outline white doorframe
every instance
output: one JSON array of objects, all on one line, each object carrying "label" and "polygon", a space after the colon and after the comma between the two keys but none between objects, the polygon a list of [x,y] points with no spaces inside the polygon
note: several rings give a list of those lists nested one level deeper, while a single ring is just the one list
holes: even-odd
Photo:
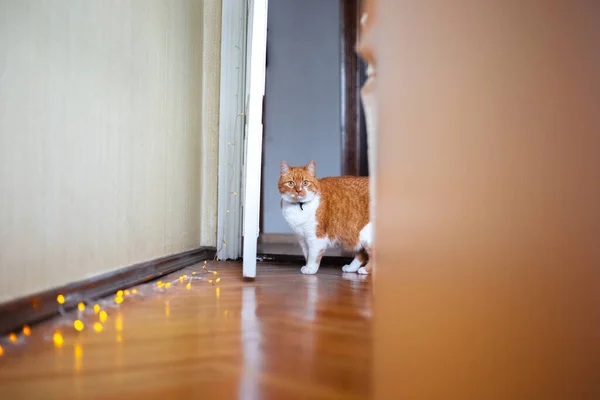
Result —
[{"label": "white doorframe", "polygon": [[269,0],[222,0],[220,116],[219,121],[219,143],[217,241],[217,257],[222,260],[238,258],[243,255],[243,277],[255,278],[256,274],[257,241],[259,230],[261,164],[262,154],[262,110],[265,85],[267,12]]},{"label": "white doorframe", "polygon": [[217,245],[217,257],[222,260],[239,258],[242,254],[242,198],[241,194],[242,182],[242,173],[246,101],[246,81],[247,9],[247,0],[222,0],[220,91],[218,177]]},{"label": "white doorframe", "polygon": [[267,19],[268,0],[249,0],[248,23],[248,41],[247,76],[248,104],[246,122],[246,144],[244,176],[244,195],[243,202],[244,206],[243,223],[243,277],[254,278],[256,274],[257,243],[259,231],[260,195],[263,126],[262,115],[263,99],[265,91]]}]

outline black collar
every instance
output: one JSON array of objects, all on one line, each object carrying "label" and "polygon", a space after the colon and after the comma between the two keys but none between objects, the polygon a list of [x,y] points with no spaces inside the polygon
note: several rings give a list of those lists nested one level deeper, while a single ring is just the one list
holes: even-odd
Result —
[{"label": "black collar", "polygon": [[290,201],[287,203],[291,204],[295,204],[299,205],[301,210],[303,210],[303,206],[308,202],[292,202]]}]

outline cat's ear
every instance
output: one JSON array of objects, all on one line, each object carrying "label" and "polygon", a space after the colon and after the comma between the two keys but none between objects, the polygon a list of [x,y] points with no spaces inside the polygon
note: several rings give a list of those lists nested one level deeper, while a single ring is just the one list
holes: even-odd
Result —
[{"label": "cat's ear", "polygon": [[280,174],[283,175],[288,173],[290,169],[290,168],[289,164],[285,161],[281,161],[280,166]]},{"label": "cat's ear", "polygon": [[308,171],[311,175],[316,176],[316,162],[313,160],[311,160],[307,165],[306,167]]}]

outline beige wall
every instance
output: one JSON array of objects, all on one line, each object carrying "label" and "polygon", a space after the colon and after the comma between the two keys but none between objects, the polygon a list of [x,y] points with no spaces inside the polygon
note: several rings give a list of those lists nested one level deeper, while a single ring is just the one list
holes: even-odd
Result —
[{"label": "beige wall", "polygon": [[0,0],[0,302],[143,261],[205,245],[215,245],[218,113],[220,2],[184,1],[68,1]]},{"label": "beige wall", "polygon": [[200,147],[202,153],[200,175],[201,196],[202,200],[200,213],[201,221],[200,241],[202,245],[211,246],[216,246],[217,218],[218,170],[218,152],[220,103],[220,76],[221,28],[221,16],[222,0],[205,0],[204,4],[203,27],[203,62],[202,66],[203,76],[202,89],[202,131]]}]

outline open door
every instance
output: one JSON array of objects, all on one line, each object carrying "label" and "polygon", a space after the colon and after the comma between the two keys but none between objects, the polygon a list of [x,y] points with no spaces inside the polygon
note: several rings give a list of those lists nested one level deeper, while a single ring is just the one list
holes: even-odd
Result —
[{"label": "open door", "polygon": [[248,101],[245,132],[245,141],[243,195],[243,276],[247,278],[254,278],[256,274],[257,243],[259,232],[261,168],[263,123],[262,118],[263,99],[265,90],[266,56],[267,14],[268,0],[249,0],[248,16],[247,57],[246,68],[247,96]]}]

